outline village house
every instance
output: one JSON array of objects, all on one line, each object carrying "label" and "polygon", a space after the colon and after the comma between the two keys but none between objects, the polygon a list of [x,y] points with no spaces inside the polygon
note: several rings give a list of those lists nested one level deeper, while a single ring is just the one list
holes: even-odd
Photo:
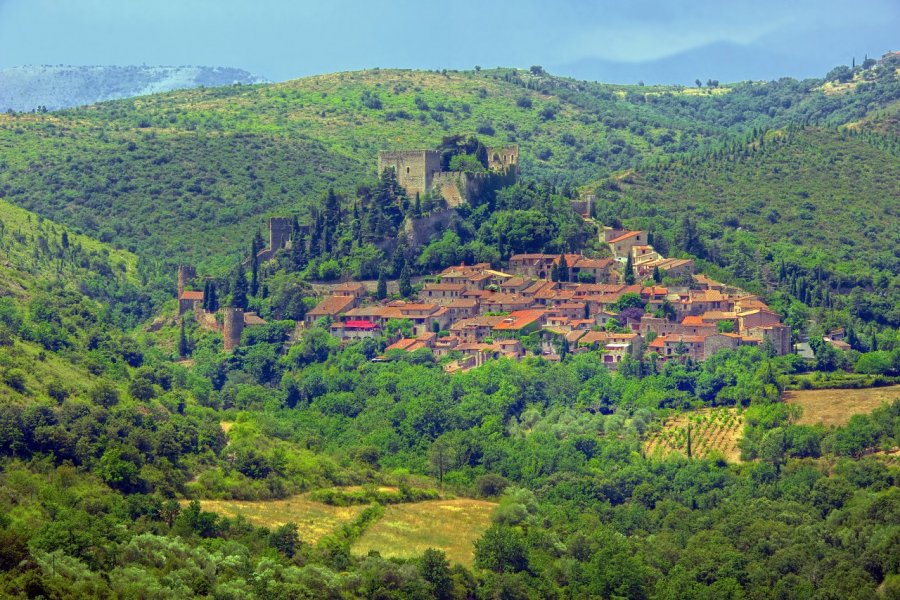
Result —
[{"label": "village house", "polygon": [[313,326],[319,319],[324,318],[336,319],[340,315],[357,306],[357,298],[353,296],[335,296],[329,296],[324,299],[306,314],[304,321],[308,327]]}]

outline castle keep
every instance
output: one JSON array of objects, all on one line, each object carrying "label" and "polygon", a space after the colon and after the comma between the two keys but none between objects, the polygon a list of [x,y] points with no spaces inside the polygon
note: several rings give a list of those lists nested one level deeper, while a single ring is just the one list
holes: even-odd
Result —
[{"label": "castle keep", "polygon": [[441,171],[441,153],[433,150],[419,150],[379,152],[378,173],[382,173],[387,169],[393,169],[399,182],[409,197],[422,196],[433,190],[437,190],[451,207],[459,206],[481,192],[492,179],[500,176],[514,182],[518,175],[518,162],[519,156],[518,146],[488,148],[488,174],[480,174],[452,171]]}]

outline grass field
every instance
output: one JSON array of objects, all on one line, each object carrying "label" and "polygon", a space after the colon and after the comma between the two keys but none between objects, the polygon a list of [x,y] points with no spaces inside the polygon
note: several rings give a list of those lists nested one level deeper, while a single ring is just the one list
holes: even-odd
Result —
[{"label": "grass field", "polygon": [[[490,524],[490,515],[497,504],[474,499],[449,499],[385,506],[384,516],[364,533],[352,548],[353,554],[364,555],[374,549],[386,557],[412,558],[419,555],[429,547],[443,550],[450,561],[471,566],[473,559],[474,541],[480,537]],[[367,506],[336,507],[310,500],[305,493],[282,500],[259,501],[201,500],[201,509],[229,517],[241,515],[254,525],[273,528],[288,522],[297,523],[299,536],[304,542],[315,543],[325,535],[356,518]],[[380,488],[389,491],[396,488]]]},{"label": "grass field", "polygon": [[314,543],[341,525],[352,521],[366,506],[335,507],[309,500],[303,494],[280,500],[254,501],[212,500],[201,500],[201,509],[232,518],[242,514],[251,524],[271,528],[290,522],[297,523],[300,539],[308,543]]},{"label": "grass field", "polygon": [[408,558],[420,555],[424,550],[430,547],[443,550],[451,562],[471,566],[474,558],[474,543],[490,525],[490,516],[496,505],[490,502],[468,499],[438,500],[387,506],[383,518],[364,533],[351,549],[356,555],[363,555],[372,550],[377,550],[382,556]]},{"label": "grass field", "polygon": [[648,435],[645,446],[648,455],[663,458],[675,452],[686,455],[687,449],[687,436],[688,424],[691,428],[692,457],[705,457],[714,452],[723,455],[728,461],[739,462],[740,452],[736,445],[743,431],[743,417],[734,409],[719,408],[693,411],[680,414],[667,420],[659,431]]},{"label": "grass field", "polygon": [[886,387],[862,389],[834,389],[791,391],[786,392],[784,398],[787,403],[800,405],[803,411],[798,423],[805,424],[845,425],[854,414],[868,413],[884,403],[900,399],[900,385]]}]

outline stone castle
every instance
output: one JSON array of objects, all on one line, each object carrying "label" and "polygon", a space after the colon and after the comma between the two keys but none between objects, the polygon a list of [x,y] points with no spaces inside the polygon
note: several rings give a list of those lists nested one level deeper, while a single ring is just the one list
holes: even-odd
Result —
[{"label": "stone castle", "polygon": [[383,173],[387,169],[393,169],[401,186],[405,189],[409,197],[423,196],[433,190],[439,191],[450,207],[457,207],[482,192],[492,179],[499,177],[506,179],[506,183],[514,183],[518,175],[519,161],[519,146],[506,146],[504,147],[488,148],[488,174],[481,174],[441,171],[441,152],[430,150],[384,151],[379,153],[378,166],[378,174]]}]

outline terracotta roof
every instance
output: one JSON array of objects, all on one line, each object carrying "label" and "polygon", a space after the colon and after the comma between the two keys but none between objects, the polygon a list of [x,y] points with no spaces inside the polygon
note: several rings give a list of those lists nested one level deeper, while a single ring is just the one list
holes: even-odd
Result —
[{"label": "terracotta roof", "polygon": [[519,330],[541,320],[548,311],[535,309],[514,311],[501,322],[493,327],[494,330]]},{"label": "terracotta roof", "polygon": [[609,267],[614,262],[610,259],[592,259],[582,258],[575,263],[574,267],[581,269],[581,268],[604,269]]},{"label": "terracotta roof", "polygon": [[197,300],[202,301],[204,297],[203,291],[192,291],[188,290],[183,292],[182,291],[181,300],[199,301]]},{"label": "terracotta roof", "polygon": [[639,235],[642,231],[630,231],[613,239],[608,242],[609,244],[613,244],[630,238]]},{"label": "terracotta roof", "polygon": [[664,337],[665,343],[669,344],[686,343],[684,344],[693,343],[703,343],[705,339],[705,336],[670,334]]},{"label": "terracotta roof", "polygon": [[688,315],[690,316],[685,316],[682,322],[682,325],[689,326],[700,326],[704,324],[703,318],[699,316],[692,316]]},{"label": "terracotta roof", "polygon": [[328,296],[315,307],[308,312],[307,315],[326,315],[331,316],[339,314],[348,309],[354,302],[354,298],[350,296]]},{"label": "terracotta roof", "polygon": [[449,308],[474,308],[479,305],[479,301],[476,299],[463,298],[459,298],[454,300],[446,306]]},{"label": "terracotta roof", "polygon": [[434,283],[430,284],[423,285],[422,291],[464,291],[466,288],[465,284],[441,283]]},{"label": "terracotta roof", "polygon": [[396,350],[406,350],[412,345],[418,341],[414,338],[401,338],[401,339],[385,348],[385,351]]}]

